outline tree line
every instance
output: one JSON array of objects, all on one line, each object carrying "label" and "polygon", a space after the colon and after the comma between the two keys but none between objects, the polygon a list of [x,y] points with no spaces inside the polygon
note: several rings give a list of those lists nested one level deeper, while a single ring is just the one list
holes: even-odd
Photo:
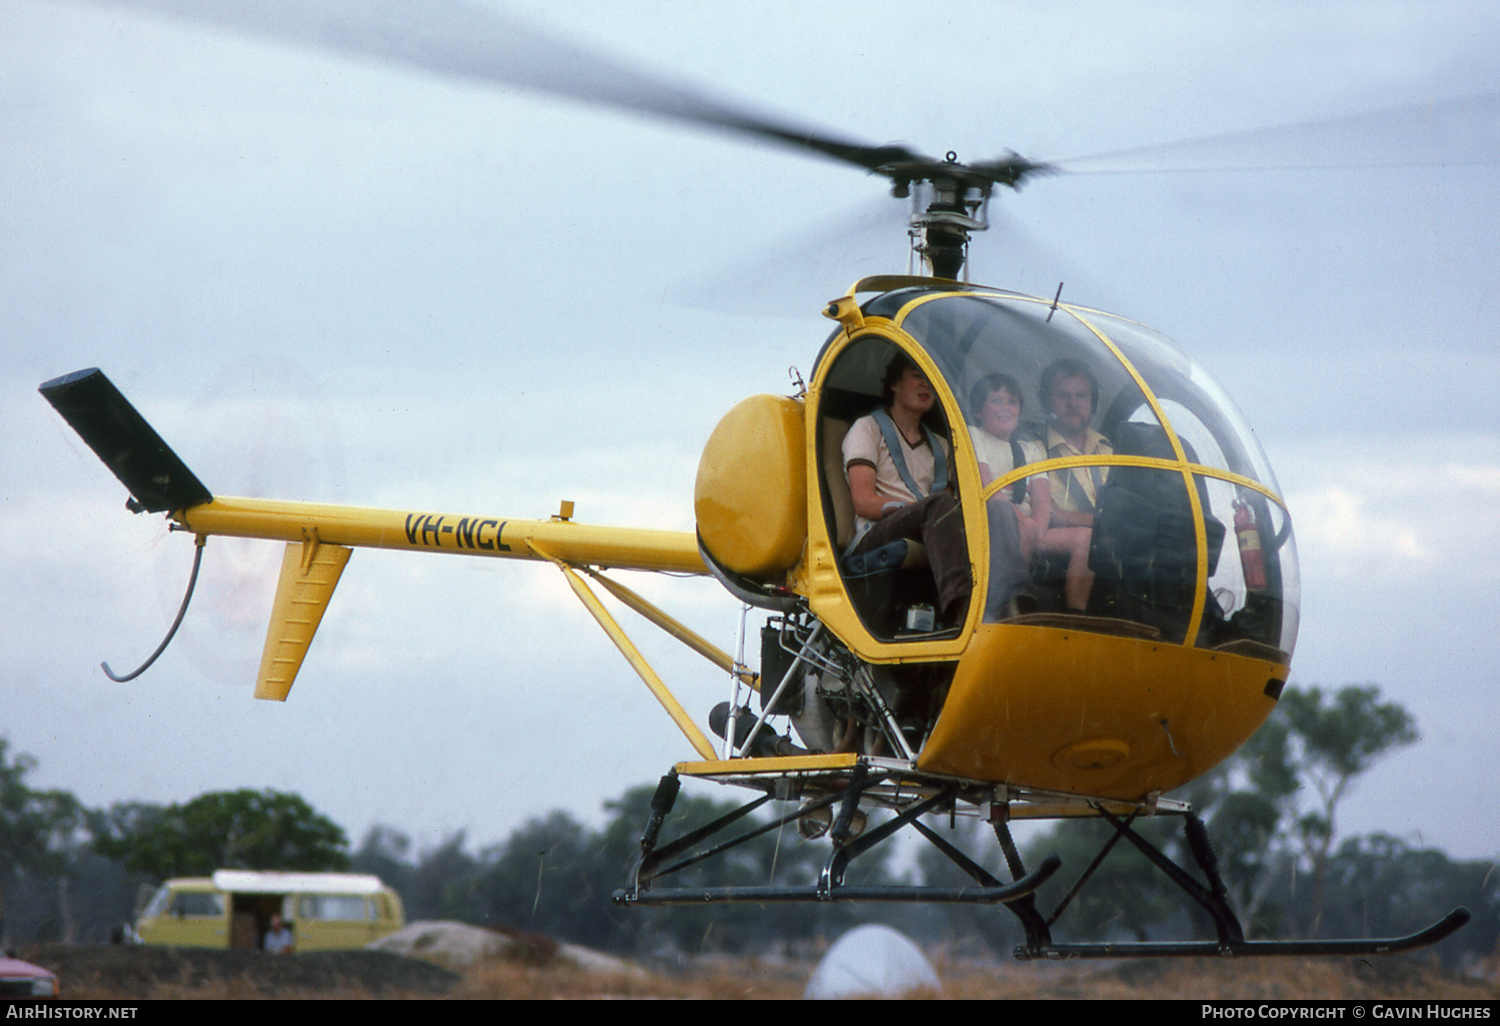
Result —
[{"label": "tree line", "polygon": [[[656,784],[642,784],[604,803],[605,826],[592,829],[561,809],[528,821],[499,843],[473,849],[463,831],[422,852],[394,825],[377,825],[354,847],[342,829],[295,794],[250,790],[208,793],[179,804],[118,803],[102,810],[86,809],[68,792],[33,790],[25,782],[35,763],[0,740],[0,946],[43,941],[102,944],[132,918],[144,892],[170,876],[206,875],[219,868],[374,872],[401,894],[408,919],[448,919],[530,933],[623,953],[657,955],[710,950],[803,953],[862,922],[886,922],[927,943],[1004,955],[1023,938],[1014,916],[995,907],[803,903],[619,909],[610,901],[638,847]],[[1390,834],[1340,835],[1336,816],[1354,784],[1379,758],[1416,740],[1413,718],[1370,685],[1333,690],[1288,688],[1270,721],[1231,759],[1179,793],[1208,824],[1230,899],[1251,937],[1390,936],[1418,930],[1460,904],[1471,909],[1475,920],[1439,949],[1447,962],[1492,953],[1500,940],[1500,874],[1492,861],[1460,861]],[[1157,939],[1213,936],[1185,896],[1130,846],[1121,844],[1105,859],[1053,930],[1058,940]],[[767,832],[723,857],[680,873],[675,886],[811,882],[829,854],[828,841],[806,842],[791,827]],[[1038,907],[1053,909],[1112,832],[1104,823],[1068,821],[1028,837],[1019,853],[1029,866],[1055,851],[1065,868],[1038,896]],[[967,883],[950,860],[923,843],[920,849],[882,844],[854,861],[848,883],[955,886]],[[1011,878],[989,825],[963,819],[935,824],[947,840],[1003,880]],[[675,836],[740,804],[683,790],[664,836]],[[1185,866],[1192,866],[1177,817],[1137,821],[1136,829]]]}]

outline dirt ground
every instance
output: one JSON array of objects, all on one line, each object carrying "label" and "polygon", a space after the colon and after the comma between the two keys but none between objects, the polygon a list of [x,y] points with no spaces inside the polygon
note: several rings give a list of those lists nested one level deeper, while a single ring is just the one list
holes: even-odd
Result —
[{"label": "dirt ground", "polygon": [[379,951],[313,952],[277,957],[256,951],[157,948],[141,946],[50,946],[31,949],[24,957],[57,973],[61,995],[66,998],[106,998],[119,1000],[187,997],[296,996],[353,997],[442,996],[452,992],[461,981],[460,975],[427,962]]},{"label": "dirt ground", "polygon": [[[489,959],[459,973],[416,959],[379,951],[320,952],[281,956],[245,951],[216,951],[138,947],[51,947],[31,948],[23,957],[57,971],[63,997],[123,1000],[280,998],[481,999],[610,998],[799,999],[814,966],[773,960],[705,959],[686,965],[610,973],[586,970],[557,961]],[[1251,999],[1392,1000],[1454,999],[1492,1002],[1500,998],[1500,982],[1458,976],[1409,959],[1335,960],[1262,959],[1233,962],[1211,959],[1046,965],[1009,963],[935,963],[943,983],[941,991],[910,996],[943,999]]]}]

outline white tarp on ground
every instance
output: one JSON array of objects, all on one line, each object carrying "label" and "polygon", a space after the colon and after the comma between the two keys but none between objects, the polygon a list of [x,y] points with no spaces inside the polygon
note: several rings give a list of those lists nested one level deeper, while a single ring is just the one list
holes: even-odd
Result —
[{"label": "white tarp on ground", "polygon": [[828,950],[810,979],[803,997],[809,999],[832,999],[867,996],[899,996],[918,989],[937,990],[940,986],[939,976],[920,949],[905,935],[888,926],[871,924],[859,927],[843,935]]}]

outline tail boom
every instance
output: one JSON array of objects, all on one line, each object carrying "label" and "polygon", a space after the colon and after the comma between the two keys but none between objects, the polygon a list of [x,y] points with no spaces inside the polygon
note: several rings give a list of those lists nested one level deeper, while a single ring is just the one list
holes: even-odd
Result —
[{"label": "tail boom", "polygon": [[587,525],[560,518],[542,521],[241,498],[217,497],[210,502],[179,511],[174,518],[182,528],[198,534],[258,538],[300,543],[313,536],[322,544],[501,558],[565,562],[569,565],[707,575],[694,533]]},{"label": "tail boom", "polygon": [[257,698],[286,699],[353,548],[364,547],[544,561],[569,567],[595,567],[708,575],[694,533],[582,525],[571,520],[571,502],[565,502],[559,516],[539,521],[213,496],[100,370],[89,368],[48,381],[38,389],[131,492],[130,510],[168,513],[175,529],[193,532],[200,542],[212,535],[284,541],[286,548],[256,690]]}]

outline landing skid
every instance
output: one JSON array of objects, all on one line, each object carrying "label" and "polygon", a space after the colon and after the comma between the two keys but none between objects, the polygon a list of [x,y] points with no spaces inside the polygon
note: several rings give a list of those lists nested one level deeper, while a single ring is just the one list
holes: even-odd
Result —
[{"label": "landing skid", "polygon": [[[1028,872],[1011,837],[1007,820],[1028,814],[1003,790],[993,803],[983,798],[994,786],[915,774],[908,763],[857,757],[816,757],[802,760],[733,760],[735,773],[716,772],[726,764],[683,764],[716,771],[692,773],[765,790],[764,794],[712,822],[664,843],[659,837],[681,787],[676,769],[661,779],[624,888],[612,896],[617,905],[874,901],[879,902],[1002,905],[1018,917],[1027,939],[1014,950],[1018,960],[1284,956],[1358,956],[1390,954],[1428,946],[1446,938],[1469,921],[1471,913],[1460,907],[1427,929],[1399,938],[1249,941],[1232,909],[1203,822],[1184,805],[1162,801],[1122,812],[1119,803],[1074,801],[1074,808],[1107,821],[1116,831],[1053,911],[1045,917],[1036,905],[1036,891],[1057,873],[1062,863],[1054,854]],[[1060,943],[1053,940],[1051,928],[1121,839],[1133,845],[1211,918],[1217,937],[1211,941]],[[803,821],[826,823],[834,846],[814,884],[704,887],[661,886],[677,872],[713,860],[763,835]],[[844,881],[850,863],[909,825],[976,883],[973,887],[951,888],[899,885],[852,886]],[[979,814],[988,815],[1014,882],[999,881],[920,819],[927,814],[952,812],[961,804],[972,805]],[[1182,815],[1188,846],[1204,884],[1131,827],[1140,814]],[[747,816],[773,798],[802,798],[795,811],[722,840]],[[858,827],[861,803],[891,808],[893,817],[860,833]]]},{"label": "landing skid", "polygon": [[1145,942],[1133,943],[1017,945],[1015,957],[1020,961],[1040,960],[1205,957],[1300,956],[1352,956],[1385,955],[1422,948],[1443,940],[1467,923],[1471,917],[1467,909],[1456,909],[1437,923],[1419,932],[1398,938],[1364,939],[1261,941],[1240,941],[1228,944],[1213,942]]},{"label": "landing skid", "polygon": [[[1134,817],[1121,818],[1100,807],[1095,811],[1115,828],[1115,834],[1050,916],[1042,918],[1030,894],[1007,906],[1020,918],[1028,939],[1015,949],[1015,957],[1021,961],[1102,958],[1110,959],[1133,958],[1291,956],[1351,956],[1384,955],[1421,948],[1443,940],[1466,924],[1472,915],[1461,907],[1428,928],[1403,937],[1361,939],[1253,941],[1245,939],[1241,924],[1228,903],[1226,887],[1218,871],[1217,862],[1202,821],[1190,811],[1182,813],[1189,850],[1208,884],[1204,885],[1130,827]],[[1217,934],[1217,940],[1180,942],[1054,943],[1050,929],[1114,845],[1121,838],[1129,841],[1211,917]],[[1022,868],[1004,822],[994,823],[1013,873]]]}]

